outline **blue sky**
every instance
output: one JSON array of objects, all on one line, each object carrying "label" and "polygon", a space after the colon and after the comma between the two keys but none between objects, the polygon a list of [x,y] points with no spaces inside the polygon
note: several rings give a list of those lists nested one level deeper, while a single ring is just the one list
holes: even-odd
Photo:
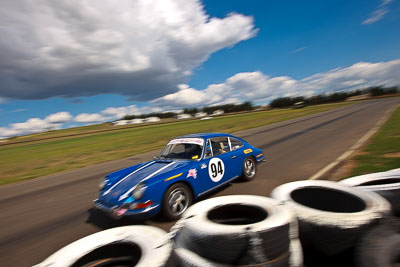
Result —
[{"label": "blue sky", "polygon": [[269,1],[209,0],[203,1],[187,0],[119,1],[107,0],[99,4],[95,0],[44,1],[34,5],[28,0],[8,0],[0,12],[0,31],[2,36],[8,36],[0,41],[0,137],[4,137],[115,120],[124,115],[161,111],[178,110],[184,107],[201,107],[215,104],[234,103],[248,100],[258,104],[265,104],[278,96],[308,95],[380,85],[400,85],[400,5],[398,0],[336,1]]}]

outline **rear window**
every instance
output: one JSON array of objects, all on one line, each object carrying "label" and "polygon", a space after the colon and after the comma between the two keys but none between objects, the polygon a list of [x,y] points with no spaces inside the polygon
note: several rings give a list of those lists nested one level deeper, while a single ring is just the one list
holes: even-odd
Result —
[{"label": "rear window", "polygon": [[243,142],[235,138],[230,137],[230,141],[232,150],[235,150],[241,148],[243,146]]}]

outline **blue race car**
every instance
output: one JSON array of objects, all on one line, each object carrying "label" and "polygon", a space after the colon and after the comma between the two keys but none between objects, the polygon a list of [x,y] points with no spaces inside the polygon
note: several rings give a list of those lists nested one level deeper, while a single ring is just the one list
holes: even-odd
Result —
[{"label": "blue race car", "polygon": [[262,150],[255,147],[243,140],[228,134],[218,133],[204,133],[183,136],[172,139],[154,160],[129,167],[107,175],[101,182],[99,196],[94,202],[96,208],[102,210],[116,218],[133,215],[138,218],[148,218],[161,212],[167,218],[173,220],[178,219],[181,215],[191,204],[193,200],[210,191],[239,177],[248,181],[252,180],[256,174],[256,165],[264,160],[264,154]]}]

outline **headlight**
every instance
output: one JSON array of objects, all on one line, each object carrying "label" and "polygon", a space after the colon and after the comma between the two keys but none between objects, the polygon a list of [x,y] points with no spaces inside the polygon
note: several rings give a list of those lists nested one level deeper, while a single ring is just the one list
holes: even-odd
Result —
[{"label": "headlight", "polygon": [[101,190],[106,186],[107,182],[108,181],[104,178],[103,177],[99,183],[99,189]]},{"label": "headlight", "polygon": [[143,197],[144,194],[147,187],[144,183],[139,183],[135,188],[132,193],[132,197],[133,196],[135,200],[137,200]]}]

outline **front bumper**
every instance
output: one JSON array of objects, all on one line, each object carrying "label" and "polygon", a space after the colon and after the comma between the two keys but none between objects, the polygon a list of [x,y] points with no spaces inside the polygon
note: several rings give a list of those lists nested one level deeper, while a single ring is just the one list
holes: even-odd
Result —
[{"label": "front bumper", "polygon": [[128,209],[123,209],[117,205],[111,206],[106,205],[103,203],[98,199],[97,199],[93,201],[94,203],[94,207],[104,212],[110,216],[115,219],[120,219],[123,217],[130,217],[138,219],[146,219],[154,216],[159,213],[160,209],[160,205],[156,203],[150,206],[143,209],[138,209],[134,210]]},{"label": "front bumper", "polygon": [[266,162],[266,160],[264,154],[264,153],[257,155],[256,158],[257,163]]}]

